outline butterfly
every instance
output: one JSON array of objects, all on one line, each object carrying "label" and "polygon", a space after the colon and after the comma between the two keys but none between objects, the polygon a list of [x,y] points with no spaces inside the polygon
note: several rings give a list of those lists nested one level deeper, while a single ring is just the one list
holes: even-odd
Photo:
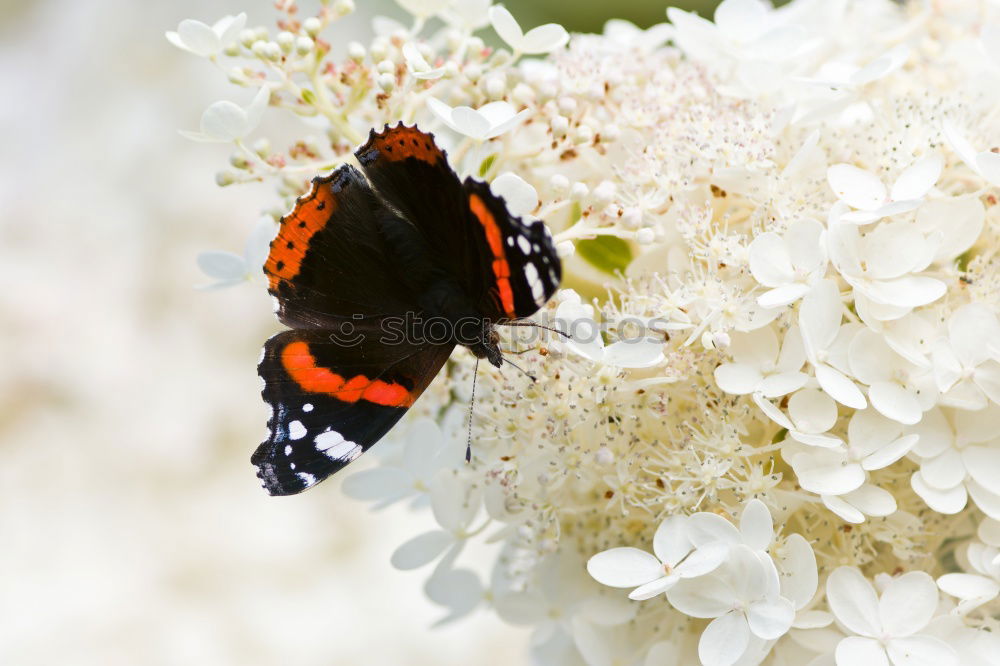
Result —
[{"label": "butterfly", "polygon": [[250,458],[267,493],[286,496],[304,491],[349,464],[386,434],[429,385],[459,344],[499,368],[502,360],[496,327],[533,315],[550,299],[561,281],[561,265],[549,232],[542,221],[526,222],[510,214],[503,199],[493,194],[487,183],[457,176],[431,134],[400,124],[370,133],[368,141],[354,153],[362,169],[345,164],[326,176],[317,177],[281,223],[263,268],[279,320],[289,328],[266,341],[257,370],[263,382],[262,397],[271,407],[267,438]]}]

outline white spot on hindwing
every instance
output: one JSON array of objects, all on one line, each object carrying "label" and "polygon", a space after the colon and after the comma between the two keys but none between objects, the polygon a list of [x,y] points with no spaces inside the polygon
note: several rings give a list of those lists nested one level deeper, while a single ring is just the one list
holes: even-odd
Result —
[{"label": "white spot on hindwing", "polygon": [[531,249],[531,245],[527,238],[523,236],[519,236],[517,239],[518,245],[522,252],[522,253],[526,255],[530,253]]},{"label": "white spot on hindwing", "polygon": [[340,433],[331,430],[322,433],[315,438],[314,442],[316,449],[324,453],[327,457],[345,464],[351,462],[363,453],[363,448],[354,442],[346,440]]},{"label": "white spot on hindwing", "polygon": [[302,438],[308,433],[305,427],[299,420],[290,421],[288,429],[289,433],[289,438],[293,440],[297,440]]},{"label": "white spot on hindwing", "polygon": [[545,289],[537,269],[532,263],[525,264],[524,272],[534,300],[536,304],[540,306],[544,304],[545,300]]},{"label": "white spot on hindwing", "polygon": [[311,403],[307,403],[303,405],[302,410],[305,412],[311,412],[314,407]]}]

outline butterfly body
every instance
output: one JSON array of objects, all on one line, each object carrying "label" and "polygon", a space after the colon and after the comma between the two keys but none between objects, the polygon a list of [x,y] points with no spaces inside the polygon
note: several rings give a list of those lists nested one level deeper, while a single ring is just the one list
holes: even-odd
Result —
[{"label": "butterfly body", "polygon": [[265,489],[273,495],[294,494],[314,485],[358,457],[388,432],[431,382],[458,344],[499,368],[502,359],[495,327],[534,314],[559,286],[561,268],[549,234],[540,220],[528,224],[513,216],[487,184],[470,179],[461,182],[430,135],[401,124],[376,133],[356,152],[362,171],[346,164],[328,176],[318,177],[290,214],[283,218],[264,267],[280,321],[291,328],[267,340],[258,371],[265,385],[261,395],[272,408],[268,436],[251,457]]}]

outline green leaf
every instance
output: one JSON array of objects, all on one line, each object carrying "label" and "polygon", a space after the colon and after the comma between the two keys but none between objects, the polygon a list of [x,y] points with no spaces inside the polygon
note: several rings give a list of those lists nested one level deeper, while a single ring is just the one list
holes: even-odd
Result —
[{"label": "green leaf", "polygon": [[496,154],[491,154],[484,159],[480,165],[478,172],[480,178],[485,177],[493,165],[496,159]]},{"label": "green leaf", "polygon": [[302,98],[306,103],[311,105],[315,105],[316,101],[316,97],[315,93],[311,90],[303,87],[302,92]]},{"label": "green leaf", "polygon": [[586,261],[596,268],[608,274],[615,275],[624,271],[633,259],[633,253],[629,243],[615,236],[607,235],[601,235],[591,239],[580,240],[576,244],[576,252]]}]

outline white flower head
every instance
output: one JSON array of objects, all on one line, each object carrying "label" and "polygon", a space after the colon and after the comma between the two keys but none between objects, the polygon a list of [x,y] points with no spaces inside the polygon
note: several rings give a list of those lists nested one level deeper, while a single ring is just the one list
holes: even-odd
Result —
[{"label": "white flower head", "polygon": [[220,19],[210,26],[196,20],[188,19],[181,21],[176,32],[171,30],[165,33],[166,38],[176,47],[202,57],[213,57],[217,55],[226,47],[234,42],[246,23],[247,17],[245,13],[241,13],[235,16],[228,15]]},{"label": "white flower head", "polygon": [[251,133],[259,124],[270,97],[270,90],[264,85],[257,92],[250,104],[245,108],[228,101],[219,101],[210,105],[201,116],[199,132],[180,130],[182,136],[196,141],[225,143],[242,139]]}]

